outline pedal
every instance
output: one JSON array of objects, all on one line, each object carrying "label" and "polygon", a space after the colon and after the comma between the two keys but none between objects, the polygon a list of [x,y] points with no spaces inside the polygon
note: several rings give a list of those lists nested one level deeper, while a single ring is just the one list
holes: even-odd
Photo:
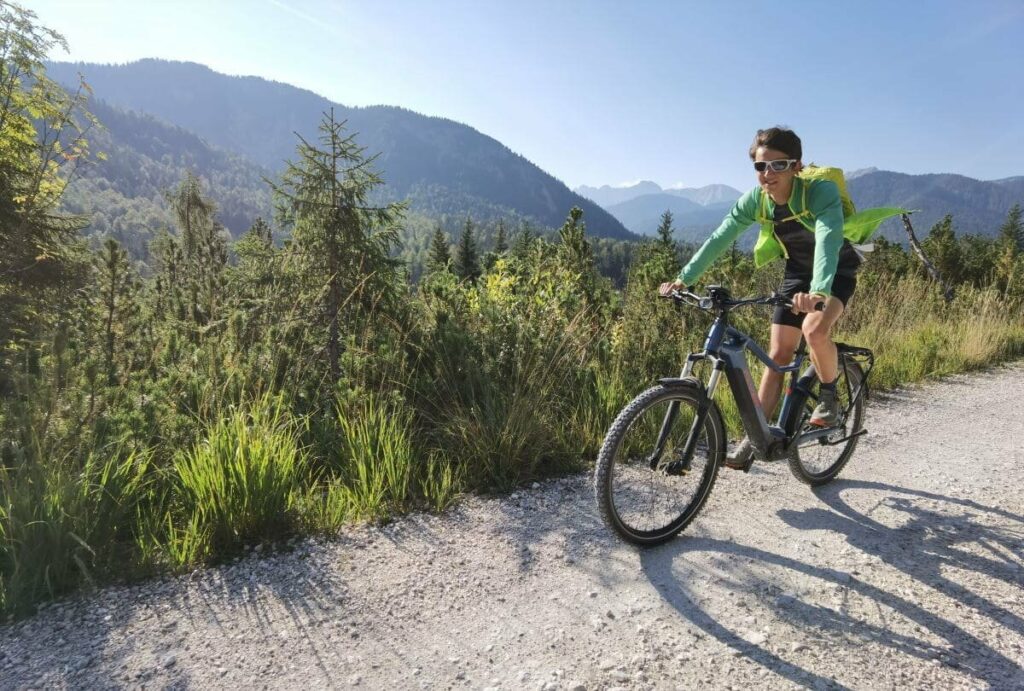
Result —
[{"label": "pedal", "polygon": [[852,434],[833,441],[830,436],[827,440],[823,440],[822,443],[828,445],[837,445],[848,441],[865,434],[869,431],[865,429],[862,429]]}]

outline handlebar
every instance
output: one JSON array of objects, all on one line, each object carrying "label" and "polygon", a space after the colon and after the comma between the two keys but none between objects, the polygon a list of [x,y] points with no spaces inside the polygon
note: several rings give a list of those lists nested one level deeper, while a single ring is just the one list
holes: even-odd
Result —
[{"label": "handlebar", "polygon": [[[707,311],[717,308],[725,310],[729,310],[748,305],[760,305],[779,306],[791,309],[793,305],[792,301],[785,296],[776,293],[769,296],[753,297],[734,299],[726,295],[716,295],[714,289],[710,289],[708,295],[701,296],[689,291],[673,289],[670,294],[658,297],[672,299],[679,304],[690,304]],[[815,311],[823,311],[825,307],[825,301],[820,301],[815,304]]]}]

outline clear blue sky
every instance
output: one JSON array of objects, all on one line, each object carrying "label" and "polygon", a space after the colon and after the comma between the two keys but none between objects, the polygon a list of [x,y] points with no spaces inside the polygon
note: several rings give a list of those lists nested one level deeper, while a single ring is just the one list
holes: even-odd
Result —
[{"label": "clear blue sky", "polygon": [[41,23],[63,33],[71,51],[51,58],[120,63],[148,57],[195,61],[227,74],[255,75],[307,88],[343,105],[394,105],[463,122],[495,138],[571,186],[617,184],[648,178],[664,186],[698,186],[719,182],[744,189],[755,184],[745,152],[756,128],[782,123],[793,127],[804,141],[805,159],[853,169],[871,166],[910,173],[954,172],[986,180],[1024,174],[1024,4],[1023,0],[804,1],[451,0],[178,0],[31,0]]}]

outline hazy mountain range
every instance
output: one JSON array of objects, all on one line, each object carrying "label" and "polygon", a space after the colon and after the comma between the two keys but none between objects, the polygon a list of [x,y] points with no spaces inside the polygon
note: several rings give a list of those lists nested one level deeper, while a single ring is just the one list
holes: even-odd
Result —
[{"label": "hazy mountain range", "polygon": [[[896,206],[913,210],[912,219],[916,231],[923,237],[946,214],[953,214],[955,228],[959,234],[994,235],[1014,203],[1024,205],[1024,175],[989,182],[952,174],[911,175],[870,168],[850,171],[846,176],[851,197],[859,208]],[[634,233],[647,236],[654,235],[664,211],[671,210],[678,240],[701,242],[721,221],[741,192],[726,185],[713,185],[697,189],[663,189],[654,182],[645,181],[629,186],[578,187],[575,191],[599,203]],[[880,234],[889,239],[902,242],[906,240],[905,232],[899,220],[891,220],[879,230]],[[741,245],[751,247],[756,235],[753,231],[742,238]]]},{"label": "hazy mountain range", "polygon": [[607,185],[597,188],[585,186],[576,187],[573,191],[599,204],[604,208],[631,200],[640,196],[661,194],[682,198],[703,206],[735,201],[742,193],[729,186],[718,184],[697,188],[673,188],[663,189],[656,183],[649,181],[642,181],[632,185],[615,187]]},{"label": "hazy mountain range", "polygon": [[[434,215],[473,215],[476,220],[503,217],[524,219],[548,228],[560,226],[573,206],[581,206],[590,235],[627,239],[633,237],[618,220],[506,146],[466,125],[389,106],[350,108],[296,87],[259,78],[226,76],[194,63],[144,60],[124,65],[53,63],[47,66],[49,75],[60,83],[74,83],[81,72],[102,104],[97,108],[107,114],[109,144],[124,153],[153,156],[171,139],[183,142],[185,132],[200,140],[189,142],[194,154],[210,160],[233,155],[233,167],[250,166],[251,176],[276,175],[294,155],[299,135],[314,142],[322,113],[333,108],[337,120],[346,120],[348,133],[357,133],[357,142],[370,155],[378,154],[375,166],[385,179],[383,199],[408,199],[413,210]],[[162,153],[178,163],[186,163],[173,148]],[[124,192],[125,176],[117,176],[116,192]],[[251,188],[246,193],[254,199],[264,193]],[[210,153],[194,153],[200,143],[208,148]],[[233,233],[244,230],[225,219]],[[208,173],[198,164],[195,171],[205,177]],[[106,172],[103,165],[93,175]]]}]

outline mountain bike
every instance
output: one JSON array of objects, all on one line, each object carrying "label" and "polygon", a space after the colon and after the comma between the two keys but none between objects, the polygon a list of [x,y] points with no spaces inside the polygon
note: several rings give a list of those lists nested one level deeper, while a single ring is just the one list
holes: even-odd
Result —
[{"label": "mountain bike", "polygon": [[[702,351],[689,354],[679,378],[663,378],[624,407],[610,427],[599,452],[595,473],[595,496],[605,522],[625,540],[645,547],[665,542],[680,532],[692,521],[709,496],[726,453],[727,439],[722,415],[713,397],[723,374],[732,392],[742,425],[753,445],[755,459],[764,461],[787,460],[793,475],[813,487],[833,480],[849,460],[862,434],[868,376],[875,362],[870,349],[838,343],[839,369],[836,390],[841,412],[836,425],[824,428],[808,424],[817,400],[817,374],[812,364],[804,365],[808,353],[802,341],[791,364],[777,365],[751,337],[729,324],[729,312],[748,305],[793,306],[785,296],[733,299],[726,287],[710,286],[705,296],[678,290],[669,296],[679,304],[694,306],[714,315]],[[747,363],[747,351],[774,371],[791,375],[774,425],[768,423]],[[697,363],[711,364],[707,383],[692,374]]]}]

